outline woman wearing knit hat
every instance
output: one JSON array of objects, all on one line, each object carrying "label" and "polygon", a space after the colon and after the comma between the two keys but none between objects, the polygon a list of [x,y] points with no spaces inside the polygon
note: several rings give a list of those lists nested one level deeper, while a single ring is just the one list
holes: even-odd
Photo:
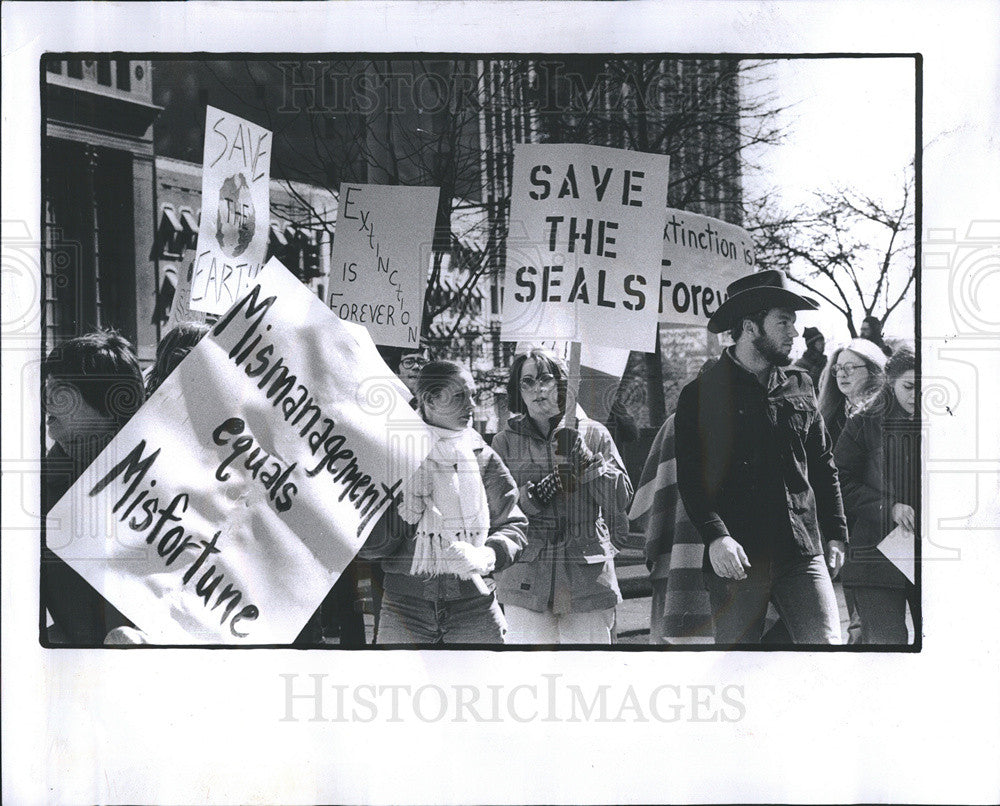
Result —
[{"label": "woman wearing knit hat", "polygon": [[822,372],[828,360],[824,353],[825,349],[825,338],[817,327],[805,327],[803,334],[807,347],[805,352],[794,365],[806,371],[812,380],[814,388],[818,391]]},{"label": "woman wearing knit hat", "polygon": [[831,443],[835,446],[849,416],[853,415],[881,388],[886,357],[876,345],[866,339],[854,339],[845,347],[835,350],[821,378],[819,389],[819,407],[831,439]]}]

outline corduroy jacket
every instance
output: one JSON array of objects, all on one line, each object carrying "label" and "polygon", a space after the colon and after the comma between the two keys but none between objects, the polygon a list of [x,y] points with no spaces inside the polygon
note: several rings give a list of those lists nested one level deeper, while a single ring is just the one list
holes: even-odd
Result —
[{"label": "corduroy jacket", "polygon": [[[728,534],[744,547],[749,559],[789,559],[823,554],[823,540],[847,540],[847,528],[831,443],[820,415],[810,379],[803,370],[774,368],[767,389],[732,357],[730,347],[716,364],[681,390],[675,421],[678,484],[684,505],[706,545]],[[703,568],[711,568],[707,551]]]}]

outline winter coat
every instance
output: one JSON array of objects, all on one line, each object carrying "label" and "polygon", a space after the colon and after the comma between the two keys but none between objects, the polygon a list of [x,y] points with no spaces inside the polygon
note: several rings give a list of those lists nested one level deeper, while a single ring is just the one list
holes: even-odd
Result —
[{"label": "winter coat", "polygon": [[[49,611],[59,636],[53,643],[92,646],[102,646],[107,633],[120,626],[132,626],[130,621],[108,602],[75,570],[45,544],[55,539],[51,534],[42,544],[41,569],[41,585],[42,605]],[[42,510],[47,513],[73,485],[97,453],[96,449],[84,460],[74,460],[57,444],[50,449],[43,460],[41,469],[42,491]]]},{"label": "winter coat", "polygon": [[840,575],[843,585],[902,589],[908,585],[906,577],[875,547],[895,526],[891,512],[896,502],[917,508],[919,495],[919,426],[894,400],[887,413],[862,412],[850,418],[836,446],[835,459],[839,470],[851,539],[846,561]]},{"label": "winter coat", "polygon": [[[788,559],[815,556],[824,552],[821,539],[847,541],[847,527],[830,443],[809,379],[802,370],[774,368],[767,389],[726,350],[718,362],[682,389],[675,418],[675,441],[678,485],[685,508],[707,547],[718,538],[729,535],[742,545],[749,559]],[[707,551],[703,569],[711,569]]]},{"label": "winter coat", "polygon": [[816,353],[808,349],[796,362],[794,366],[807,372],[813,384],[814,389],[818,392],[821,375],[826,365],[828,360],[826,355],[822,353]]},{"label": "winter coat", "polygon": [[541,506],[526,495],[526,487],[556,470],[555,442],[542,435],[530,417],[521,414],[512,416],[492,444],[509,468],[521,491],[522,506],[529,519],[527,545],[518,562],[503,572],[498,581],[498,595],[501,602],[539,612],[550,611],[554,613],[587,612],[613,607],[621,601],[613,560],[617,550],[611,541],[624,542],[628,533],[627,512],[632,487],[620,456],[606,428],[593,420],[581,419],[576,426],[584,443],[597,460],[582,473],[575,490],[558,492],[549,505]]},{"label": "winter coat", "polygon": [[[427,576],[410,574],[416,542],[416,525],[407,523],[392,508],[375,527],[359,554],[363,559],[380,560],[385,575],[384,588],[387,592],[434,601],[448,601],[471,598],[482,595],[473,581],[449,574]],[[495,451],[484,443],[476,452],[490,513],[490,530],[484,545],[492,547],[496,555],[495,573],[507,567],[518,558],[526,542],[525,533],[528,521],[518,504],[518,489],[510,473]],[[483,578],[491,592],[497,586],[492,576]]]}]

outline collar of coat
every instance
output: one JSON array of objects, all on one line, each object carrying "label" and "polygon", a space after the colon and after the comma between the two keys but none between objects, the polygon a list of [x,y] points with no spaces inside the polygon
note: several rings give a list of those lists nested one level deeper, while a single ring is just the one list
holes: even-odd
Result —
[{"label": "collar of coat", "polygon": [[[731,347],[724,350],[720,359],[716,364],[706,371],[700,380],[712,383],[729,383],[740,382],[752,385],[758,389],[763,388],[757,377],[736,360]],[[787,396],[792,396],[812,390],[811,383],[805,370],[789,366],[784,368],[772,366],[766,393],[769,397],[781,393]]]}]

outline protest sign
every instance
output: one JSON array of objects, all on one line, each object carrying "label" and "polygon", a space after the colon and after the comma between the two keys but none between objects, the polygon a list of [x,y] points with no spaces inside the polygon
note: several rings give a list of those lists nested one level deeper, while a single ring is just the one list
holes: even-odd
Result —
[{"label": "protest sign", "polygon": [[610,347],[648,351],[655,350],[658,290],[663,249],[662,234],[665,218],[669,161],[667,156],[587,145],[515,144],[510,219],[506,248],[502,333],[503,340],[566,339],[583,343],[600,342]]},{"label": "protest sign", "polygon": [[199,311],[191,310],[190,305],[193,272],[195,264],[191,263],[186,266],[180,265],[176,266],[177,278],[177,284],[174,294],[169,315],[162,332],[167,333],[182,322],[190,321],[203,322],[207,319],[205,314]]},{"label": "protest sign", "polygon": [[720,220],[675,209],[668,209],[662,248],[662,268],[660,298],[660,322],[674,324],[706,326],[709,318],[726,298],[726,288],[732,281],[755,271],[755,258],[752,240],[749,234],[741,228]]},{"label": "protest sign", "polygon": [[263,267],[266,257],[270,224],[270,172],[271,132],[250,122],[207,105],[202,176],[202,206],[190,299],[190,309],[221,315],[238,299],[243,297]]},{"label": "protest sign", "polygon": [[345,184],[341,184],[329,286],[329,306],[341,319],[365,325],[376,344],[415,348],[419,346],[424,290],[426,285],[440,188]]},{"label": "protest sign", "polygon": [[915,547],[914,532],[897,525],[877,546],[884,556],[891,561],[910,582],[915,584]]},{"label": "protest sign", "polygon": [[46,543],[156,643],[280,644],[291,643],[354,555],[382,512],[398,497],[429,449],[426,428],[401,393],[406,390],[382,362],[365,329],[342,322],[274,258],[252,287],[213,327],[48,514]]}]

